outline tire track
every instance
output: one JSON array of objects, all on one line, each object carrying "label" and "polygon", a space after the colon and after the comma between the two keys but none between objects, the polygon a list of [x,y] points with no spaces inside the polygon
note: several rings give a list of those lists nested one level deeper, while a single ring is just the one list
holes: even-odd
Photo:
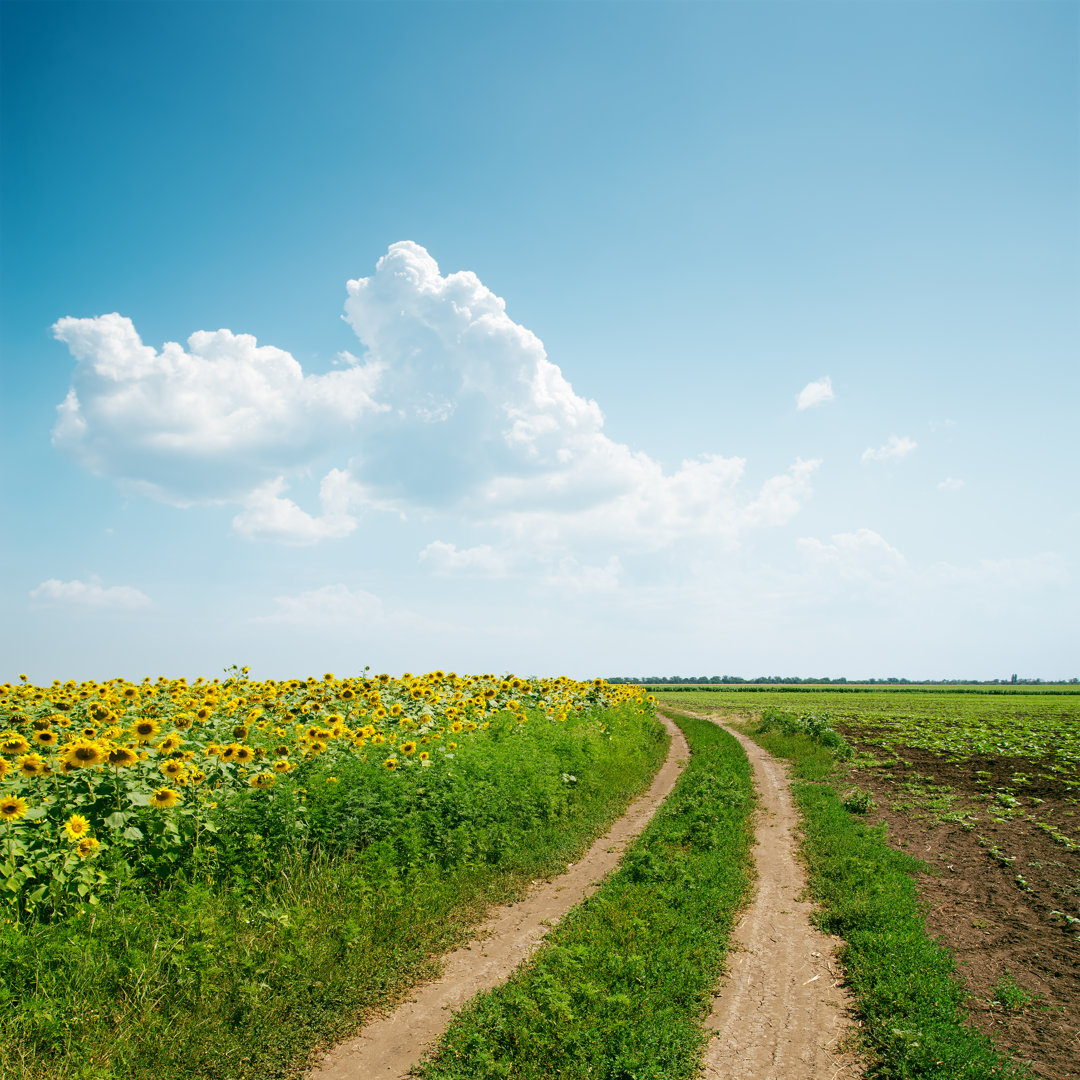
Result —
[{"label": "tire track", "polygon": [[706,1051],[705,1080],[854,1080],[862,1071],[853,1055],[841,1052],[837,1047],[852,1024],[848,1017],[850,999],[841,983],[841,970],[834,953],[840,940],[824,935],[810,923],[814,906],[803,898],[806,881],[797,853],[796,829],[799,823],[783,764],[741,733],[710,715],[706,716],[740,741],[752,764],[760,798],[754,854],[758,875],[754,898],[732,934],[729,968],[705,1026],[715,1034]]},{"label": "tire track", "polygon": [[602,837],[593,843],[586,855],[557,878],[536,885],[522,901],[496,908],[471,942],[447,955],[440,979],[412,989],[409,998],[387,1017],[368,1023],[355,1038],[336,1046],[308,1075],[308,1080],[404,1080],[409,1070],[429,1052],[452,1020],[452,1010],[459,1009],[477,993],[503,983],[569,909],[593,894],[620,860],[630,842],[639,835],[673,787],[689,756],[689,747],[680,730],[668,718],[660,717],[672,738],[668,754],[646,793],[638,797]]}]

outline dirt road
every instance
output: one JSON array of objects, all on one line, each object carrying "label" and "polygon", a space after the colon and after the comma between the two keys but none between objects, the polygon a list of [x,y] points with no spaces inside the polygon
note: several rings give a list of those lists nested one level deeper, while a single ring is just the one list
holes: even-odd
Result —
[{"label": "dirt road", "polygon": [[754,854],[758,875],[754,899],[733,933],[728,971],[705,1026],[716,1032],[707,1050],[704,1075],[709,1080],[850,1080],[861,1074],[854,1058],[837,1050],[849,1022],[846,1018],[847,997],[841,986],[834,951],[838,943],[810,925],[811,904],[802,898],[806,879],[797,857],[795,832],[798,822],[783,764],[727,724],[719,724],[741,742],[752,764],[760,797]]},{"label": "dirt road", "polygon": [[689,747],[676,725],[664,719],[672,740],[668,755],[647,792],[632,803],[627,813],[565,874],[549,882],[538,884],[523,901],[496,909],[472,942],[447,956],[440,980],[415,988],[411,997],[389,1016],[368,1024],[356,1038],[336,1047],[309,1076],[309,1080],[403,1080],[411,1066],[417,1063],[433,1046],[452,1020],[452,1013],[479,992],[504,982],[565,912],[595,892],[604,877],[616,866],[627,846],[643,830],[659,805],[671,790],[689,757]]}]

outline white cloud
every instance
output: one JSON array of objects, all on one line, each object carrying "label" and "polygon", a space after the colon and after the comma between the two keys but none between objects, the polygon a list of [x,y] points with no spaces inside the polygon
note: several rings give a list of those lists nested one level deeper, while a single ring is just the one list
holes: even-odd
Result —
[{"label": "white cloud", "polygon": [[46,580],[29,593],[31,599],[43,602],[101,609],[106,608],[132,610],[150,605],[150,598],[139,590],[128,586],[117,586],[105,587],[93,579],[88,583],[77,580],[64,582],[54,578]]},{"label": "white cloud", "polygon": [[454,544],[441,541],[433,541],[420,552],[419,561],[439,576],[454,576],[503,577],[508,572],[509,560],[507,554],[485,544],[459,550]]},{"label": "white cloud", "polygon": [[[179,505],[219,500],[240,504],[233,526],[243,536],[300,545],[347,536],[357,528],[359,511],[388,510],[411,516],[443,512],[476,524],[494,525],[517,543],[526,531],[533,548],[546,543],[555,558],[571,543],[608,538],[632,548],[658,548],[687,538],[731,544],[746,530],[783,525],[811,495],[810,478],[819,462],[800,462],[751,491],[742,491],[745,460],[706,453],[669,473],[647,455],[608,438],[599,405],[578,395],[535,335],[508,317],[504,302],[468,271],[442,275],[435,260],[418,244],[400,241],[378,260],[373,276],[348,281],[345,317],[368,352],[361,360],[342,352],[342,370],[307,376],[290,354],[226,330],[191,334],[187,350],[169,342],[158,352],[142,343],[130,321],[116,314],[90,319],[61,318],[53,330],[78,359],[71,390],[59,408],[53,441],[87,467]],[[290,483],[330,457],[337,461],[321,482],[317,514],[285,495]],[[487,556],[434,548],[425,561],[442,572],[479,569]]]},{"label": "white cloud", "polygon": [[808,383],[797,396],[797,410],[802,410],[834,400],[835,396],[830,377],[826,376],[818,380]]},{"label": "white cloud", "polygon": [[918,444],[908,436],[900,437],[892,435],[884,445],[876,449],[868,448],[862,453],[862,462],[900,459],[906,456],[916,449]]},{"label": "white cloud", "polygon": [[847,581],[864,582],[871,580],[891,580],[907,574],[909,570],[906,558],[877,533],[867,528],[860,528],[854,532],[833,534],[828,545],[815,538],[799,538],[797,547],[810,567],[830,572]]},{"label": "white cloud", "polygon": [[372,593],[359,589],[351,589],[343,584],[332,584],[290,596],[281,596],[273,598],[278,610],[270,614],[254,617],[251,622],[272,625],[280,624],[306,628],[343,627],[403,630],[432,630],[449,628],[426,617],[407,610],[388,609],[382,600]]},{"label": "white cloud", "polygon": [[284,477],[278,477],[258,487],[245,498],[243,511],[233,518],[233,525],[237,532],[250,539],[268,539],[291,545],[308,545],[323,539],[345,537],[355,529],[358,520],[348,512],[350,507],[363,501],[359,490],[346,472],[334,468],[323,479],[320,486],[321,515],[317,517],[310,515],[282,493],[288,488]]},{"label": "white cloud", "polygon": [[77,360],[71,388],[59,409],[52,442],[93,472],[132,483],[157,498],[180,505],[240,497],[284,471],[305,464],[319,451],[335,446],[357,419],[383,409],[372,398],[380,376],[378,364],[357,364],[323,375],[306,375],[291,354],[270,346],[259,346],[253,336],[223,330],[192,333],[185,348],[168,341],[159,352],[143,344],[130,319],[115,313],[91,318],[61,318],[53,327],[54,336],[66,344]]},{"label": "white cloud", "polygon": [[964,480],[951,477],[947,477],[941,481],[936,485],[938,490],[947,491],[953,491],[958,490],[964,487]]}]

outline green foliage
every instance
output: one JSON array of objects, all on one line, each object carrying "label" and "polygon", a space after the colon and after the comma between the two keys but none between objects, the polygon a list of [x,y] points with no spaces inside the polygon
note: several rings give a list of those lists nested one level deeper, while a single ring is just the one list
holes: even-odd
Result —
[{"label": "green foliage", "polygon": [[97,905],[83,904],[61,919],[0,923],[0,1075],[11,1080],[143,1080],[264,1078],[296,1074],[312,1047],[345,1037],[421,978],[435,975],[435,956],[465,940],[490,903],[512,900],[536,876],[556,873],[583,851],[646,783],[666,752],[667,736],[650,712],[629,704],[614,710],[585,710],[560,723],[509,723],[489,739],[464,741],[444,766],[391,773],[341,764],[313,768],[293,800],[282,789],[238,792],[215,808],[215,842],[202,844],[154,888],[136,878],[112,878]]},{"label": "green foliage", "polygon": [[700,1022],[722,973],[729,933],[752,879],[750,812],[753,806],[750,764],[737,742],[710,722],[690,717],[675,717],[690,741],[692,757],[677,785],[613,875],[591,899],[571,912],[550,935],[545,945],[505,985],[474,1000],[452,1024],[435,1059],[420,1068],[425,1080],[545,1080],[552,1077],[612,1080],[659,1077],[671,1080],[696,1076],[706,1038]]}]

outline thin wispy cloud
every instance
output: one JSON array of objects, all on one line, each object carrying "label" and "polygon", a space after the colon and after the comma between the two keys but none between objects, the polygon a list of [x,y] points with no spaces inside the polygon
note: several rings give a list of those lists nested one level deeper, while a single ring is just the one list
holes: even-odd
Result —
[{"label": "thin wispy cloud", "polygon": [[818,380],[808,383],[797,396],[797,410],[801,411],[834,400],[835,396],[830,377],[826,376]]},{"label": "thin wispy cloud", "polygon": [[904,458],[917,448],[917,442],[906,436],[902,437],[892,435],[885,444],[877,448],[866,448],[861,457],[862,462],[896,460]]},{"label": "thin wispy cloud", "polygon": [[947,477],[936,485],[938,490],[945,491],[957,491],[964,487],[964,480],[951,477]]},{"label": "thin wispy cloud", "polygon": [[42,603],[101,609],[133,610],[147,607],[150,603],[150,598],[138,589],[128,586],[104,586],[98,581],[83,582],[77,579],[65,582],[55,578],[50,578],[31,590],[29,595],[32,600]]}]

